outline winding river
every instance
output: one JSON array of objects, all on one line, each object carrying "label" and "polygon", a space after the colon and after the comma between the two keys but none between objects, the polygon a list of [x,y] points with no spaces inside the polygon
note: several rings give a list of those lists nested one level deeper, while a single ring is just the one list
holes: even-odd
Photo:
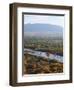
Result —
[{"label": "winding river", "polygon": [[33,55],[39,57],[45,58],[49,60],[51,59],[52,61],[53,59],[58,61],[62,63],[63,63],[63,56],[62,56],[55,54],[49,53],[47,56],[47,52],[38,51],[30,49],[28,49],[24,48],[24,54],[27,53],[31,55]]}]

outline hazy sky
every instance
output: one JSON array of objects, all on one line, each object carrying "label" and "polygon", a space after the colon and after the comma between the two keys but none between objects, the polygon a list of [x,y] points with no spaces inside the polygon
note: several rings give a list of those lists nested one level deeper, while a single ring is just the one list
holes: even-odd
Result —
[{"label": "hazy sky", "polygon": [[26,24],[31,23],[29,24],[38,23],[42,23],[49,24],[58,25],[64,28],[64,16],[54,16],[48,15],[50,16],[38,15],[24,15],[24,24]]}]

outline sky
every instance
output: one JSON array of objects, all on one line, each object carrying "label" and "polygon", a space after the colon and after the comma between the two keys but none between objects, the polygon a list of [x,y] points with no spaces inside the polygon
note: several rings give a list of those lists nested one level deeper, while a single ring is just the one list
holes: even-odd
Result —
[{"label": "sky", "polygon": [[54,16],[48,15],[50,16],[38,15],[24,15],[24,24],[28,24],[28,23],[32,24],[37,23],[42,23],[49,24],[58,25],[64,28],[64,16]]}]

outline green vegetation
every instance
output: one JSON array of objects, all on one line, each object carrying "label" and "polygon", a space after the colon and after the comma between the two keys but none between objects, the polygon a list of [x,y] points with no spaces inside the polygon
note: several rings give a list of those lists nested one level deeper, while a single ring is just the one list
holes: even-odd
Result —
[{"label": "green vegetation", "polygon": [[42,38],[38,37],[40,38],[36,37],[28,37],[24,39],[24,44],[25,42],[24,47],[25,48],[29,48],[42,51],[54,52],[54,53],[58,52],[56,53],[61,53],[63,56],[63,42],[62,38],[57,38],[59,37],[53,38]]}]

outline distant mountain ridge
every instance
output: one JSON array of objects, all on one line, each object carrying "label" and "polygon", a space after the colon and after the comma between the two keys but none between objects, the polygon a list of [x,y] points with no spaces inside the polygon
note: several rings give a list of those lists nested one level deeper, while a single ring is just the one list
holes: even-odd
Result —
[{"label": "distant mountain ridge", "polygon": [[33,35],[40,35],[38,36],[43,35],[45,36],[46,34],[46,36],[51,35],[58,35],[58,33],[60,37],[61,36],[63,35],[63,28],[61,26],[49,24],[42,24],[37,23],[33,24],[24,24],[24,34],[26,35],[30,35],[28,36]]}]

